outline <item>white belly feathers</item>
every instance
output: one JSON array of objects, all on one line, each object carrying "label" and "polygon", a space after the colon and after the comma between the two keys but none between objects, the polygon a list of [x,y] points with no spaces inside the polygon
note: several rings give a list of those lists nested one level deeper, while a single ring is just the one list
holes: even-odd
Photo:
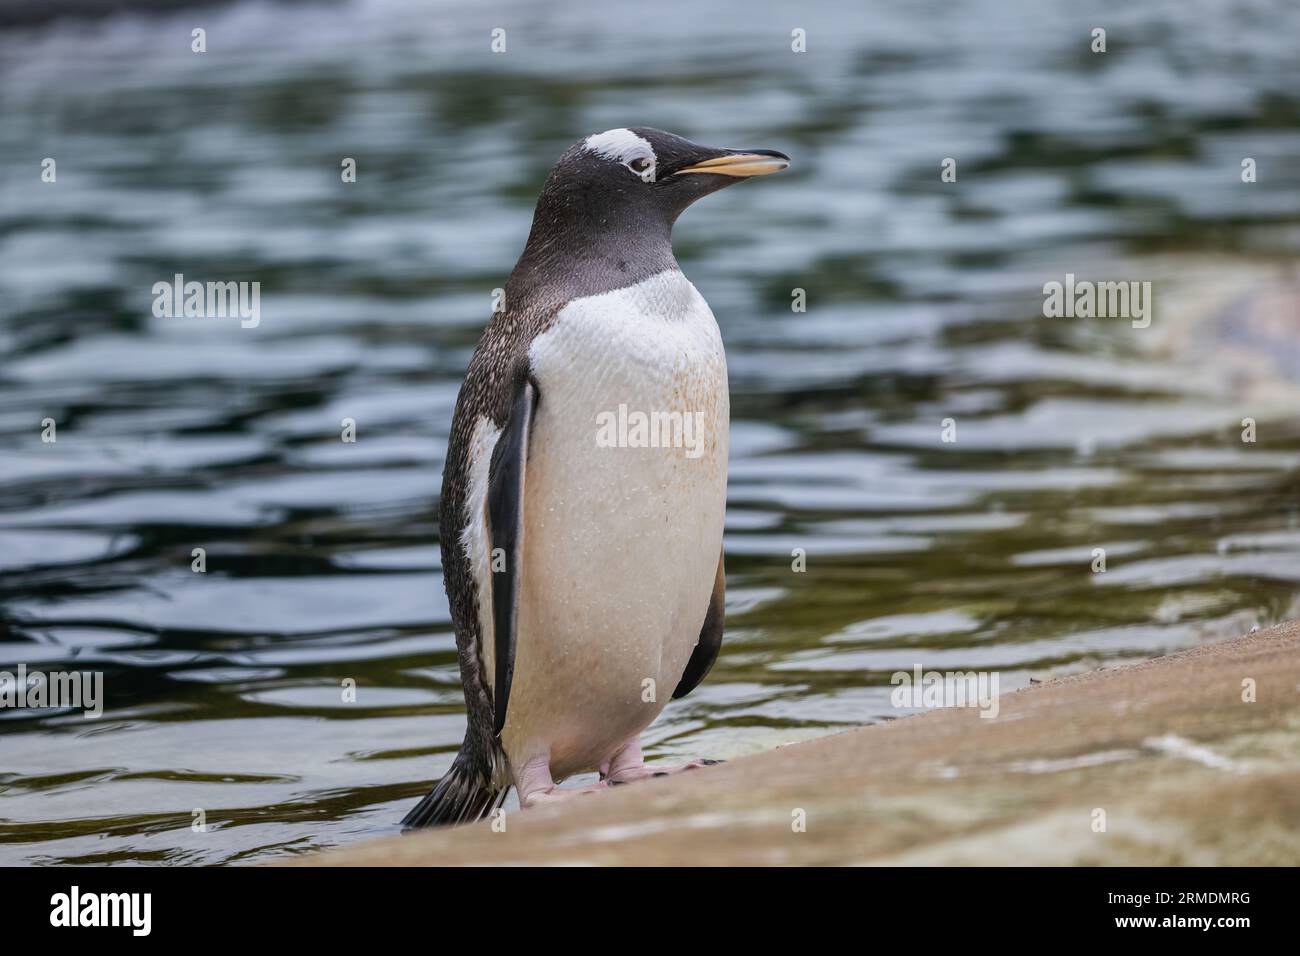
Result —
[{"label": "white belly feathers", "polygon": [[[688,279],[674,269],[630,287],[570,302],[531,346],[530,357],[540,396],[532,428],[525,489],[524,554],[514,677],[502,742],[513,766],[547,752],[556,778],[595,766],[623,742],[646,727],[669,700],[696,643],[706,613],[721,549],[726,492],[729,410],[727,374],[721,338],[711,310]],[[488,465],[498,432],[486,418],[477,424],[471,456],[467,523],[462,539],[479,585],[480,630],[486,676],[493,674],[488,543],[482,519]]]}]

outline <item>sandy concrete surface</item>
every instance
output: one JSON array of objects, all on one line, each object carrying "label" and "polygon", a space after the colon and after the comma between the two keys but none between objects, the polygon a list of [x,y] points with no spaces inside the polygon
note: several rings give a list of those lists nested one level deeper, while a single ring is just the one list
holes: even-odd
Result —
[{"label": "sandy concrete surface", "polygon": [[997,718],[981,718],[977,709],[940,709],[673,776],[658,778],[504,817],[504,833],[486,823],[383,839],[302,857],[292,865],[483,865],[1062,864],[1207,865],[1300,863],[1300,621],[1292,623],[1143,663],[1066,677],[1003,696]]}]

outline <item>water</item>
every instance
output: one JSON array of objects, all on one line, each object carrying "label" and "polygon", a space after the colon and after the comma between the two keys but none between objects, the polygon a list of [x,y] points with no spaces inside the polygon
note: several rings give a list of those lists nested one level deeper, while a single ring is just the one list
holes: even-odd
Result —
[{"label": "water", "polygon": [[[0,35],[0,155],[0,667],[102,670],[108,702],[101,720],[52,711],[0,711],[0,863],[257,862],[387,832],[452,758],[464,721],[436,541],[438,480],[459,376],[527,232],[532,200],[550,162],[575,138],[611,126],[653,124],[707,142],[780,148],[795,157],[790,172],[709,198],[678,224],[678,258],[717,313],[730,356],[734,417],[728,526],[729,638],[707,683],[667,711],[647,735],[651,757],[732,756],[891,717],[889,675],[913,667],[998,670],[1004,691],[1054,674],[1150,657],[1294,615],[1300,586],[1294,282],[1287,271],[1300,243],[1300,7],[1281,2],[1196,5],[1006,2],[800,6],[756,3],[713,14],[680,0],[616,12],[599,3],[495,5],[491,11],[398,0],[323,5],[240,3],[174,14],[37,24]],[[1155,282],[1158,317],[1143,331],[1123,320],[1043,319],[1042,283],[1087,274]],[[192,279],[262,282],[262,323],[153,318],[151,286],[179,272]],[[1108,27],[1107,54],[1088,52],[1092,27]],[[507,54],[487,52],[493,26],[507,27]],[[1263,294],[1282,330],[1251,319]],[[207,29],[208,54],[189,52],[192,27]],[[939,182],[942,158],[958,159],[958,182]],[[808,53],[789,52],[794,26],[808,30]],[[340,183],[341,158],[357,159],[358,182]],[[1258,161],[1259,182],[1239,181],[1243,156]],[[57,159],[57,183],[38,180],[45,156]],[[356,419],[359,441],[340,442],[342,419]],[[790,312],[793,288],[806,289],[808,312]],[[1245,416],[1257,420],[1258,442],[1239,440]],[[1107,573],[1092,574],[1093,548],[1106,548]],[[196,547],[207,549],[207,574],[190,571]],[[957,420],[957,442],[939,441],[946,417]],[[57,421],[57,442],[40,441],[45,417]]]}]

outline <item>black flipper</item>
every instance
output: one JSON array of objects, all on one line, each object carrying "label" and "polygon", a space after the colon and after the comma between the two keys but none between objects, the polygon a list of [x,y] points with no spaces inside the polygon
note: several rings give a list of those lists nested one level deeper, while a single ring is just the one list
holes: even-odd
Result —
[{"label": "black flipper", "polygon": [[[515,659],[518,603],[521,586],[525,481],[529,439],[538,389],[529,377],[521,377],[506,425],[495,446],[490,465],[487,501],[487,520],[491,553],[495,672],[494,679],[494,734],[499,735],[505,723]],[[503,554],[504,562],[497,560]]]},{"label": "black flipper", "polygon": [[719,558],[712,595],[700,636],[678,685],[672,695],[674,700],[685,696],[701,683],[710,670],[717,658],[723,640],[725,608],[725,552]]}]

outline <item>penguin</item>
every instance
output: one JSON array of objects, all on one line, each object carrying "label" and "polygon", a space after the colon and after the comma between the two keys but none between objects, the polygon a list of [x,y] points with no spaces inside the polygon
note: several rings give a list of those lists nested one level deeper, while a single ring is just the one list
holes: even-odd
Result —
[{"label": "penguin", "polygon": [[[725,353],[717,323],[706,301],[680,270],[671,249],[672,226],[688,205],[728,185],[787,168],[790,157],[775,150],[707,147],[658,129],[618,128],[587,136],[563,153],[542,185],[526,245],[474,352],[455,406],[440,501],[440,545],[467,711],[466,737],[447,773],[402,821],[406,829],[474,821],[499,809],[512,785],[523,808],[710,763],[699,759],[671,767],[645,765],[638,739],[670,699],[683,698],[703,680],[718,656],[723,634],[725,586],[723,538],[728,456],[729,398]],[[600,771],[598,783],[559,790],[558,781],[589,770]]]}]

